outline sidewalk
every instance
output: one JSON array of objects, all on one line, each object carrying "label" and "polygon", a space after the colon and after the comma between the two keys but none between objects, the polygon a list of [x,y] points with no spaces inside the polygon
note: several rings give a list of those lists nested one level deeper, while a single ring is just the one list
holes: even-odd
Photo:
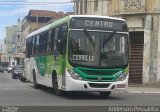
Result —
[{"label": "sidewalk", "polygon": [[127,91],[129,93],[160,93],[160,88],[158,87],[149,87],[141,85],[129,85]]}]

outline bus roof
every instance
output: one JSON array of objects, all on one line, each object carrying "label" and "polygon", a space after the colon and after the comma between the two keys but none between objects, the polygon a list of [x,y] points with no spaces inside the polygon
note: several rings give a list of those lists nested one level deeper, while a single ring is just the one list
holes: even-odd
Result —
[{"label": "bus roof", "polygon": [[31,33],[27,35],[27,38],[35,35],[41,32],[43,32],[53,27],[55,27],[61,24],[68,23],[70,19],[70,18],[75,17],[88,17],[103,18],[110,19],[123,21],[126,22],[124,19],[113,17],[106,16],[94,15],[70,15],[68,16],[67,16],[58,20],[54,21],[51,23],[35,31],[34,31]]},{"label": "bus roof", "polygon": [[109,19],[118,20],[125,21],[125,20],[120,18],[107,16],[95,15],[70,15],[70,18],[75,17],[90,17],[103,18]]}]

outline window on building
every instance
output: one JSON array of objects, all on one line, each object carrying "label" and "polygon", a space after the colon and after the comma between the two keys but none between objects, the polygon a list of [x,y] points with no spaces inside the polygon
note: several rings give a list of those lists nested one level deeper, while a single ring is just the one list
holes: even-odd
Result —
[{"label": "window on building", "polygon": [[49,17],[38,17],[38,22],[41,23],[45,23],[51,20],[53,18]]},{"label": "window on building", "polygon": [[20,42],[20,35],[17,35],[17,42]]},{"label": "window on building", "polygon": [[20,53],[21,51],[21,47],[19,46],[17,46],[17,53]]},{"label": "window on building", "polygon": [[98,10],[98,0],[95,0],[94,3],[94,9],[97,10]]}]

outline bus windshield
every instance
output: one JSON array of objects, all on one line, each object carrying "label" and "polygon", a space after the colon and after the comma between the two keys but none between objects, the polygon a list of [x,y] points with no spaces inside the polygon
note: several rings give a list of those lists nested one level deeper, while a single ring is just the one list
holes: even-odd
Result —
[{"label": "bus windshield", "polygon": [[114,32],[109,32],[89,31],[86,30],[78,31],[71,30],[70,32],[69,43],[69,62],[77,66],[83,66],[99,68],[110,68],[127,66],[128,64],[128,54],[129,50],[128,41],[128,35],[125,33],[117,33],[113,31]]}]

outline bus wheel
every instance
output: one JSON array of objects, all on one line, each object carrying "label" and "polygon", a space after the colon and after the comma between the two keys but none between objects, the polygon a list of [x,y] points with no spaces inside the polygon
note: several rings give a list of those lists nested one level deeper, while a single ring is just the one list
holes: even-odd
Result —
[{"label": "bus wheel", "polygon": [[99,92],[100,96],[103,97],[107,97],[111,95],[111,91],[107,91],[109,92]]},{"label": "bus wheel", "polygon": [[56,95],[61,96],[63,95],[63,91],[59,90],[58,86],[57,75],[53,74],[55,75],[52,75],[52,84],[54,91]]},{"label": "bus wheel", "polygon": [[39,85],[37,83],[36,76],[34,72],[33,73],[33,88],[38,89],[39,87]]}]

